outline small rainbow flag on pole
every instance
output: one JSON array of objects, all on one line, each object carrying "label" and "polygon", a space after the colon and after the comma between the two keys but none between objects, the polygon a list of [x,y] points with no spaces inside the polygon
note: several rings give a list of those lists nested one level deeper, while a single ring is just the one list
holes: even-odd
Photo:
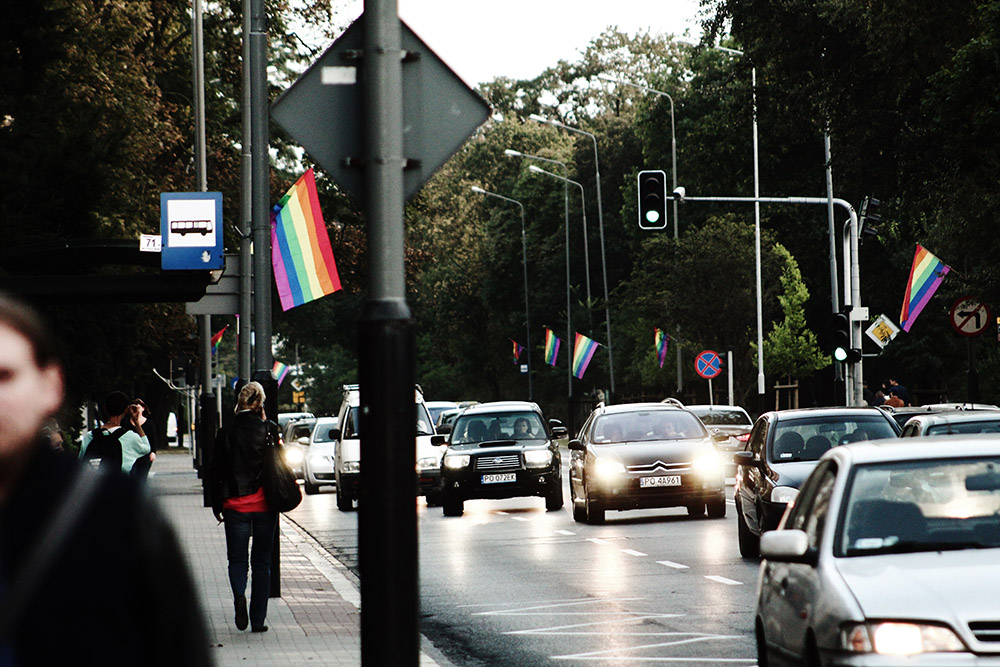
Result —
[{"label": "small rainbow flag on pole", "polygon": [[288,191],[275,206],[272,212],[271,234],[273,271],[283,311],[340,290],[341,285],[328,235],[318,200],[313,169],[310,168]]},{"label": "small rainbow flag on pole", "polygon": [[216,333],[211,337],[211,352],[212,356],[215,356],[217,352],[221,342],[224,333],[228,327],[228,324],[223,327],[223,329]]},{"label": "small rainbow flag on pole", "polygon": [[510,339],[513,346],[513,361],[515,365],[518,364],[520,357],[524,350],[524,347],[512,339]]},{"label": "small rainbow flag on pole", "polygon": [[917,243],[916,250],[904,296],[900,318],[901,329],[908,332],[917,317],[922,311],[938,288],[946,274],[950,271],[950,267],[946,265],[934,255]]},{"label": "small rainbow flag on pole", "polygon": [[546,363],[552,366],[556,366],[561,341],[550,328],[545,328],[545,346],[544,359]]},{"label": "small rainbow flag on pole", "polygon": [[656,353],[660,368],[662,369],[666,358],[667,349],[670,341],[670,336],[664,333],[661,329],[654,327],[655,333],[654,340]]},{"label": "small rainbow flag on pole", "polygon": [[271,373],[274,378],[276,379],[279,386],[288,374],[290,370],[290,367],[283,363],[278,361],[274,361]]},{"label": "small rainbow flag on pole", "polygon": [[581,379],[597,349],[599,343],[582,334],[576,333],[575,338],[574,350],[572,364],[572,373],[576,378]]}]

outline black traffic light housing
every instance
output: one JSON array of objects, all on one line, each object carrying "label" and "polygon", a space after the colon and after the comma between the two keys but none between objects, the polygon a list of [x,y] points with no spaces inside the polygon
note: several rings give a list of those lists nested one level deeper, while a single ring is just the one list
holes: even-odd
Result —
[{"label": "black traffic light housing", "polygon": [[836,361],[850,363],[860,361],[862,354],[861,350],[851,347],[851,324],[849,314],[845,312],[833,313],[831,322],[833,334],[832,355]]},{"label": "black traffic light housing", "polygon": [[639,225],[640,229],[653,230],[664,229],[667,225],[667,196],[665,172],[661,170],[643,170],[638,173],[637,181],[638,193]]},{"label": "black traffic light housing", "polygon": [[876,228],[882,220],[882,216],[874,211],[881,204],[880,200],[872,196],[866,196],[862,203],[860,213],[860,232],[859,236],[863,239],[864,235],[869,235],[874,236],[878,233]]}]

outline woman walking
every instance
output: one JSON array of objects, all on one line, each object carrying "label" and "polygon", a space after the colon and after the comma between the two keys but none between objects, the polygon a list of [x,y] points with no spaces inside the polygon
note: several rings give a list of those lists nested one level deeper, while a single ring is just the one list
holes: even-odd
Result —
[{"label": "woman walking", "polygon": [[[239,393],[234,421],[219,431],[214,444],[210,464],[212,507],[216,518],[225,524],[229,576],[235,604],[235,625],[242,631],[250,624],[252,632],[264,632],[268,629],[265,623],[270,585],[270,570],[274,538],[277,525],[277,512],[269,507],[262,487],[270,424],[266,419],[264,408],[265,393],[259,382],[249,382]],[[251,588],[249,616],[245,594],[249,569],[251,569]]]}]

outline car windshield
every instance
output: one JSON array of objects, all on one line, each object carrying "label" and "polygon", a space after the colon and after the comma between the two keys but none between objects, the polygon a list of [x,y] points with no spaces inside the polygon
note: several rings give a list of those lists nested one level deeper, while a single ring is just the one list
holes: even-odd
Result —
[{"label": "car windshield", "polygon": [[948,423],[929,426],[926,431],[926,435],[948,435],[978,433],[1000,433],[1000,419],[987,420],[971,422],[952,423]]},{"label": "car windshield", "polygon": [[318,422],[315,427],[312,437],[312,442],[317,443],[334,442],[335,440],[334,435],[337,429],[337,424],[336,420]]},{"label": "car windshield", "polygon": [[703,424],[695,415],[685,410],[648,410],[603,415],[594,422],[592,441],[597,445],[626,442],[639,442],[684,439],[699,439],[708,437]]},{"label": "car windshield", "polygon": [[[427,409],[423,403],[415,403],[416,417],[416,436],[429,435],[433,435],[434,431],[431,419]],[[349,417],[350,424],[345,430],[345,435],[352,438],[360,438],[361,431],[360,431],[359,408],[356,406],[350,408]]]},{"label": "car windshield", "polygon": [[512,412],[480,414],[465,414],[454,423],[450,445],[459,445],[501,440],[546,440],[548,436],[540,416],[533,411],[510,411]]},{"label": "car windshield", "polygon": [[874,554],[1000,547],[1000,456],[980,459],[926,460],[864,466],[855,470],[845,492],[845,502],[835,547],[836,556],[865,556]]},{"label": "car windshield", "polygon": [[887,438],[893,438],[898,435],[887,419],[877,415],[833,415],[797,419],[779,420],[775,426],[770,460],[777,463],[808,461],[816,461],[833,446],[855,442]]},{"label": "car windshield", "polygon": [[689,409],[698,416],[705,425],[716,426],[744,426],[751,427],[752,424],[747,414],[741,410],[736,410],[720,408],[712,409]]}]

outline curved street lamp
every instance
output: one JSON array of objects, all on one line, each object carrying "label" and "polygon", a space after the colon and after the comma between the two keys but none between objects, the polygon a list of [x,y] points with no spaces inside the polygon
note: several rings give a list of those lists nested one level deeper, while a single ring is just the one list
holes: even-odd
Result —
[{"label": "curved street lamp", "polygon": [[529,400],[533,402],[533,392],[531,360],[530,326],[529,303],[526,245],[525,211],[522,203],[517,200],[485,190],[477,186],[472,186],[471,190],[476,193],[497,198],[515,204],[519,207],[521,219],[522,261],[524,272],[524,286],[526,333],[526,349],[528,353],[527,365],[528,369],[528,380]]}]

